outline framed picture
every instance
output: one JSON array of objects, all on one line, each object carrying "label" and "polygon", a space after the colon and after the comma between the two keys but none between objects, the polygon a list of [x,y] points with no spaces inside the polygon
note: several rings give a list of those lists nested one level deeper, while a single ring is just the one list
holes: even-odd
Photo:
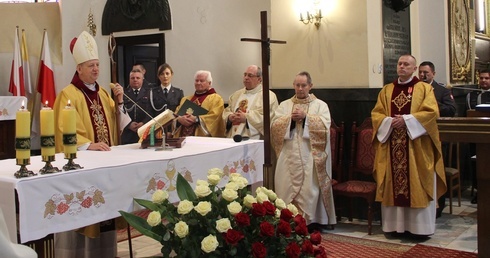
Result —
[{"label": "framed picture", "polygon": [[449,27],[450,61],[450,79],[451,83],[456,84],[471,83],[473,75],[474,58],[472,42],[474,35],[474,24],[472,10],[470,9],[469,0],[448,0],[449,6]]}]

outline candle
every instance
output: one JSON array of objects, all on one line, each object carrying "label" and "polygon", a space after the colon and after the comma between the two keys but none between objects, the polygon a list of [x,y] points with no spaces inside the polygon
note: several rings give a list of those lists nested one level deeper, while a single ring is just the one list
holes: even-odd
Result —
[{"label": "candle", "polygon": [[17,111],[16,116],[15,128],[16,134],[16,139],[15,143],[17,164],[26,164],[26,162],[21,161],[30,159],[30,134],[31,130],[30,117],[30,112],[26,109],[24,105],[24,101],[23,100],[21,108]]},{"label": "candle", "polygon": [[77,149],[76,126],[76,113],[75,109],[71,105],[70,101],[69,99],[66,107],[62,111],[62,119],[63,139],[63,143],[65,158],[69,158],[73,156],[72,154],[76,154]]},{"label": "candle", "polygon": [[43,159],[48,156],[55,156],[55,149],[54,126],[54,112],[48,105],[48,100],[40,111],[40,124],[41,146],[41,154]]}]

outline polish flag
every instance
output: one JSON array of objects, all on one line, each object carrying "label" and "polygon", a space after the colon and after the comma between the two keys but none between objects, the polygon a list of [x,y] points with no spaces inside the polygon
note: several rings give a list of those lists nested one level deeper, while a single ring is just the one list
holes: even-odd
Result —
[{"label": "polish flag", "polygon": [[39,67],[38,86],[37,90],[41,95],[41,103],[44,104],[47,102],[49,107],[53,107],[55,100],[56,96],[54,80],[53,66],[51,60],[49,48],[49,44],[47,31],[45,29],[43,37],[43,41],[41,53],[41,57]]},{"label": "polish flag", "polygon": [[9,92],[11,92],[13,96],[25,96],[24,82],[22,64],[21,54],[19,44],[19,29],[20,28],[16,27],[15,36],[15,40],[14,49],[10,80],[9,87]]}]

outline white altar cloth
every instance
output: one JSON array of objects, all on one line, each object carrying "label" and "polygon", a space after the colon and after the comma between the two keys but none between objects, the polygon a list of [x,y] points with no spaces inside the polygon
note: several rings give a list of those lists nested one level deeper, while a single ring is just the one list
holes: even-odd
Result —
[{"label": "white altar cloth", "polygon": [[27,109],[27,98],[22,96],[0,96],[0,120],[15,120],[16,118],[16,112],[21,108],[22,102],[23,101],[24,101],[24,105]]},{"label": "white altar cloth", "polygon": [[[84,169],[17,179],[13,175],[19,168],[13,159],[0,161],[0,205],[5,214],[10,233],[15,232],[15,201],[14,188],[18,194],[20,239],[22,243],[41,238],[49,234],[71,230],[120,216],[119,210],[130,212],[136,210],[133,206],[133,198],[151,199],[152,193],[159,188],[169,190],[171,201],[179,201],[175,189],[177,173],[181,173],[194,187],[197,179],[206,179],[208,169],[217,167],[223,169],[226,175],[236,172],[245,176],[251,184],[261,183],[263,179],[263,140],[252,140],[236,143],[232,139],[199,137],[187,137],[186,142],[182,148],[171,151],[156,151],[152,149],[140,149],[138,144],[112,147],[110,152],[88,151],[79,151],[74,162],[84,167]],[[44,165],[40,156],[31,157],[31,164],[27,168],[37,173]],[[61,154],[56,154],[56,161],[52,164],[61,169],[66,162]],[[227,181],[226,177],[222,182]]]}]

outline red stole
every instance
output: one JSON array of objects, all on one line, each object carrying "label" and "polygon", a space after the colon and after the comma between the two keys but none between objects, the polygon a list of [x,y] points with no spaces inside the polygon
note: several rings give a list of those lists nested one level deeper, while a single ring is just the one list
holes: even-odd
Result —
[{"label": "red stole", "polygon": [[[407,127],[403,128],[394,128],[391,134],[390,138],[392,179],[394,199],[394,206],[410,207],[410,196],[409,155],[409,138],[407,132]],[[391,98],[391,117],[398,115],[410,114],[412,97],[414,86],[420,80],[415,76],[408,84],[399,84],[398,81],[393,82],[395,86]]]},{"label": "red stole", "polygon": [[84,93],[85,100],[88,107],[91,118],[92,129],[94,133],[94,142],[104,142],[110,146],[112,145],[110,135],[110,131],[108,125],[107,118],[104,111],[103,104],[100,99],[98,92],[99,92],[99,86],[97,82],[95,84],[96,91],[89,90],[83,82],[79,77],[78,72],[75,72],[71,82],[77,88]]}]

